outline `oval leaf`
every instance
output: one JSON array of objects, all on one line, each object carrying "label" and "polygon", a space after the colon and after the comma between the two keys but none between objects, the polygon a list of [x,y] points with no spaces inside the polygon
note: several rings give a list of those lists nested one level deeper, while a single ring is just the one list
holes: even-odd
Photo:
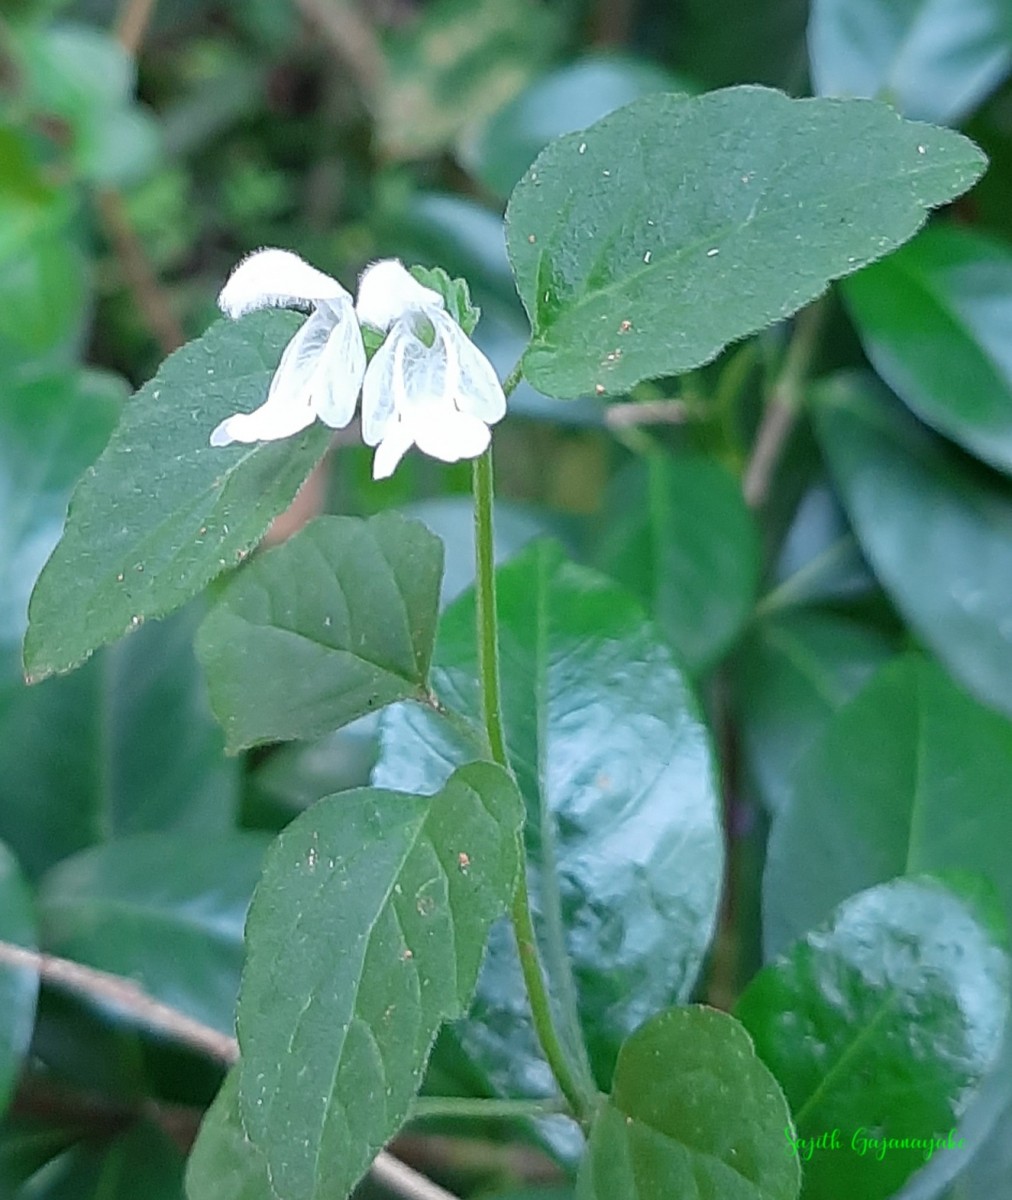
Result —
[{"label": "oval leaf", "polygon": [[0,392],[0,494],[4,499],[4,528],[0,551],[0,640],[21,640],[27,620],[28,598],[40,569],[61,534],[69,492],[81,473],[99,455],[115,425],[126,386],[115,376],[83,370],[28,379],[4,379]]},{"label": "oval leaf", "polygon": [[[39,981],[37,971],[28,966],[9,964],[0,952],[0,1089],[0,1114],[6,1108],[32,1038]],[[5,846],[0,842],[0,942],[28,949],[35,949],[35,923],[30,894],[13,857]]]},{"label": "oval leaf", "polygon": [[846,282],[845,296],[868,357],[887,383],[919,417],[984,461],[1012,473],[1012,249],[959,228],[927,229],[905,248]]},{"label": "oval leaf", "polygon": [[880,581],[914,629],[957,677],[983,699],[1012,714],[1012,626],[1008,598],[1012,591],[1012,492],[1007,482],[975,466],[909,418],[870,376],[844,373],[833,378],[816,391],[818,435],[860,542]]},{"label": "oval leaf", "polygon": [[884,96],[913,118],[954,124],[969,113],[1001,80],[1012,65],[1012,12],[1006,0],[813,0],[808,41],[813,80],[818,91],[825,95]]},{"label": "oval leaf", "polygon": [[214,1101],[204,1117],[186,1168],[186,1193],[189,1200],[278,1200],[271,1186],[265,1157],[244,1133],[239,1113],[239,1066],[235,1065],[229,1072]]},{"label": "oval leaf", "polygon": [[698,1007],[665,1011],[652,1019],[624,1043],[617,1065],[613,1092],[595,1119],[577,1187],[577,1200],[671,1200],[675,1197],[717,1197],[738,1200],[792,1200],[800,1194],[800,1163],[785,1152],[784,1135],[792,1131],[788,1106],[775,1078],[757,1057],[747,1032],[734,1018],[715,1010]]},{"label": "oval leaf", "polygon": [[219,321],[205,335],[168,357],[155,377],[128,404],[107,448],[74,491],[63,536],[43,570],[32,595],[25,649],[25,668],[33,680],[77,666],[99,646],[181,606],[221,572],[241,561],[260,539],[272,519],[286,508],[328,445],[330,431],[319,422],[296,438],[250,446],[212,447],[207,439],[216,424],[234,411],[252,409],[262,402],[282,350],[299,322],[293,314],[274,311],[254,314],[240,322]]},{"label": "oval leaf", "polygon": [[222,734],[211,713],[203,677],[192,651],[195,611],[186,611],[141,629],[136,636],[99,651],[80,671],[27,688],[11,655],[0,654],[0,776],[5,782],[0,814],[0,837],[7,838],[30,874],[37,875],[61,859],[97,842],[142,832],[185,828],[223,834],[234,826],[239,791],[239,763],[225,758]]},{"label": "oval leaf", "polygon": [[243,1126],[267,1160],[272,1185],[280,1200],[312,1200],[347,1195],[378,1152],[405,1120],[440,1024],[463,1014],[470,1001],[492,921],[503,912],[512,895],[518,866],[522,802],[509,776],[492,763],[472,763],[458,770],[435,797],[366,789],[331,797],[298,818],[273,844],[250,912],[238,1024],[242,1055],[240,1098]]},{"label": "oval leaf", "polygon": [[612,52],[587,56],[542,75],[496,112],[465,146],[464,160],[473,174],[494,193],[506,197],[541,150],[553,138],[587,126],[636,99],[655,92],[694,91],[660,67],[644,59]]},{"label": "oval leaf", "polygon": [[231,582],[199,631],[197,651],[208,677],[212,701],[232,751],[264,741],[316,737],[396,700],[428,698],[426,684],[437,620],[443,560],[442,542],[422,524],[389,512],[367,519],[327,517],[313,521],[285,544],[263,555]]},{"label": "oval leaf", "polygon": [[243,950],[243,925],[264,854],[265,840],[259,835],[206,836],[158,834],[124,838],[84,852],[62,862],[43,879],[38,896],[45,948],[49,951],[137,981],[151,996],[224,1033],[232,1033]]},{"label": "oval leaf", "polygon": [[750,615],[755,598],[760,566],[760,544],[755,522],[744,501],[740,481],[711,459],[683,454],[673,458],[650,455],[644,471],[630,472],[618,478],[615,489],[618,501],[609,515],[600,545],[597,563],[638,596],[675,648],[679,658],[694,675],[706,672],[722,657]]},{"label": "oval leaf", "polygon": [[726,345],[791,314],[818,296],[830,282],[886,254],[917,232],[928,210],[964,192],[982,173],[986,159],[972,143],[954,132],[905,121],[885,105],[862,101],[792,100],[769,88],[739,87],[695,97],[656,95],[637,101],[579,134],[567,135],[548,146],[517,186],[507,212],[508,246],[517,284],[534,332],[523,362],[527,381],[552,396],[624,392],[641,380],[685,371],[709,361]]},{"label": "oval leaf", "polygon": [[[709,739],[693,698],[662,637],[631,596],[601,575],[569,563],[556,545],[542,540],[497,571],[504,711],[510,755],[528,807],[527,847],[539,940],[557,1012],[574,1055],[586,1040],[599,1082],[608,1084],[620,1044],[648,1014],[690,994],[714,927],[723,865],[717,784]],[[536,1094],[552,1087],[533,1038],[511,932],[495,930],[471,1021],[457,1030],[500,1088]],[[373,782],[421,791],[440,785],[452,765],[475,753],[459,730],[430,710],[404,705],[384,715],[381,755]],[[468,592],[445,611],[440,627],[434,685],[442,699],[464,713],[478,713],[473,593]]]},{"label": "oval leaf", "polygon": [[[974,1089],[999,1056],[1008,1004],[1008,961],[991,930],[980,923],[972,906],[934,881],[901,879],[861,893],[842,904],[824,926],[790,948],[785,957],[760,972],[744,992],[735,1011],[755,1040],[758,1055],[777,1076],[791,1104],[798,1135],[797,1154],[804,1161],[805,1200],[837,1200],[842,1194],[884,1200],[931,1157],[946,1142]],[[914,1139],[914,1146],[878,1151],[886,1139]]]},{"label": "oval leaf", "polygon": [[744,754],[761,799],[770,811],[777,812],[791,799],[793,770],[807,748],[816,740],[835,712],[853,698],[895,651],[893,640],[874,628],[833,613],[812,610],[784,613],[755,625],[736,660],[737,708]]},{"label": "oval leaf", "polygon": [[764,927],[767,952],[777,953],[823,920],[847,896],[906,873],[976,872],[986,876],[1002,897],[1007,918],[1012,925],[1012,875],[1008,872],[1007,847],[1012,841],[1012,809],[1007,800],[1012,774],[1012,724],[968,697],[934,663],[912,655],[885,666],[856,698],[839,710],[794,771],[791,797],[772,828],[764,884]]}]

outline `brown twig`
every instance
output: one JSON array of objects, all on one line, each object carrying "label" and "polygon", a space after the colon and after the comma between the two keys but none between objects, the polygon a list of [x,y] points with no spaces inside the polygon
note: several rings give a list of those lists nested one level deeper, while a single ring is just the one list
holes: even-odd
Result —
[{"label": "brown twig", "polygon": [[0,942],[0,963],[36,971],[42,980],[115,1006],[151,1028],[208,1056],[225,1063],[234,1062],[238,1055],[238,1047],[233,1039],[150,997],[134,981],[68,960],[24,948],[5,942]]},{"label": "brown twig", "polygon": [[642,425],[682,424],[692,418],[689,407],[681,401],[673,400],[659,400],[640,402],[621,402],[610,404],[605,411],[605,423],[611,428],[626,428]]},{"label": "brown twig", "polygon": [[316,28],[337,56],[351,72],[366,97],[373,98],[379,90],[385,74],[385,57],[374,29],[351,0],[295,0],[296,5],[306,22]]},{"label": "brown twig", "polygon": [[129,217],[123,197],[115,189],[105,188],[96,192],[96,202],[106,232],[116,257],[124,285],[129,289],[150,331],[164,354],[169,354],[185,342],[185,334],[154,271],[149,262],[146,253]]},{"label": "brown twig", "polygon": [[826,301],[822,298],[799,313],[782,368],[770,392],[743,478],[743,490],[746,501],[751,508],[760,508],[765,502],[779,456],[795,424],[801,403],[802,389],[816,352],[825,312]]},{"label": "brown twig", "polygon": [[123,47],[132,57],[136,56],[143,41],[153,14],[157,0],[122,0],[116,22],[115,35]]},{"label": "brown twig", "polygon": [[[0,941],[0,964],[35,971],[43,981],[113,1005],[145,1025],[222,1063],[230,1065],[239,1059],[239,1046],[236,1040],[183,1014],[150,996],[134,981],[68,960]],[[377,1179],[406,1200],[458,1200],[452,1194],[439,1187],[387,1152],[382,1150],[374,1162],[372,1172]]]}]

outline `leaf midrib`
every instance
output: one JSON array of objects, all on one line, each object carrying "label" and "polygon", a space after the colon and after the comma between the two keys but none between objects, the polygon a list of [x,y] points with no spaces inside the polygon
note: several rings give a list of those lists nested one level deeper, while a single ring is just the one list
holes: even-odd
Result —
[{"label": "leaf midrib", "polygon": [[[760,232],[768,219],[780,215],[775,208],[767,208],[736,223],[727,223],[689,243],[674,248],[670,254],[662,253],[636,269],[591,292],[584,287],[560,308],[552,322],[535,330],[529,348],[555,350],[559,347],[546,336],[562,321],[570,319],[603,297],[621,293],[645,276],[653,276],[660,268],[670,269],[678,266],[684,259],[704,246],[722,246],[724,237],[739,234],[747,228]],[[813,207],[828,199],[837,199],[842,195],[850,196],[868,190],[881,190],[881,177],[858,182],[843,192],[836,190],[806,197],[806,204]],[[890,253],[899,242],[891,238],[889,244],[851,264],[839,274],[826,276],[824,287],[833,280],[852,273]],[[951,171],[952,166],[931,165],[890,176],[893,181]],[[929,207],[928,203],[915,201],[920,219],[915,228],[920,228],[927,218]],[[552,248],[559,249],[556,242]]]}]

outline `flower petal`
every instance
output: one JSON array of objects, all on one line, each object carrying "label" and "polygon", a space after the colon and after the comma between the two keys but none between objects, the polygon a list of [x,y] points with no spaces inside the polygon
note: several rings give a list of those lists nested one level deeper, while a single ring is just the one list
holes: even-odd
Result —
[{"label": "flower petal", "polygon": [[395,321],[412,309],[443,309],[443,299],[438,293],[421,285],[396,259],[387,259],[373,264],[362,273],[359,283],[356,310],[360,321],[383,331],[388,330]]},{"label": "flower petal", "polygon": [[462,412],[451,406],[441,406],[427,414],[428,419],[420,415],[411,423],[414,435],[413,439],[420,449],[430,456],[449,463],[474,458],[483,453],[489,444],[491,436],[488,426],[480,419],[470,414]]},{"label": "flower petal", "polygon": [[337,319],[320,355],[310,386],[313,407],[321,420],[331,428],[344,428],[352,420],[366,370],[366,355],[360,328],[350,301],[339,306],[321,306],[320,313],[327,307]]},{"label": "flower petal", "polygon": [[495,370],[487,358],[448,314],[441,314],[436,319],[438,333],[444,341],[448,358],[455,359],[458,380],[454,400],[461,411],[479,418],[488,424],[493,424],[502,419],[506,411],[506,398]]},{"label": "flower petal", "polygon": [[312,380],[334,324],[333,316],[328,309],[319,309],[310,316],[292,338],[285,350],[270,385],[266,402],[251,413],[237,413],[220,423],[211,434],[211,445],[223,446],[235,441],[249,443],[261,440],[276,440],[297,433],[312,423],[316,415],[312,402]]},{"label": "flower petal", "polygon": [[219,307],[227,315],[234,318],[263,307],[279,307],[328,301],[351,300],[350,294],[335,280],[311,266],[294,253],[279,249],[268,248],[257,251],[241,261],[233,271],[218,298]]},{"label": "flower petal", "polygon": [[407,423],[396,417],[387,424],[386,432],[375,453],[373,463],[373,479],[377,480],[389,477],[413,443],[414,438]]},{"label": "flower petal", "polygon": [[371,360],[365,373],[362,391],[362,434],[364,443],[374,447],[381,442],[395,410],[395,377],[399,377],[396,387],[402,388],[399,376],[403,360],[403,352],[400,346],[401,340],[395,331],[384,342]]}]

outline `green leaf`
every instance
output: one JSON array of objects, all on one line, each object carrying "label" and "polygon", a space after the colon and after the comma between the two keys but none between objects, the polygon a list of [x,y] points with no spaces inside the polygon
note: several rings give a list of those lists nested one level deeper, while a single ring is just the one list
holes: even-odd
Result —
[{"label": "green leaf", "polygon": [[591,54],[540,76],[494,114],[464,143],[463,158],[470,171],[493,193],[506,197],[543,147],[555,137],[584,128],[621,107],[651,93],[696,90],[667,71],[643,59],[620,53]]},{"label": "green leaf", "polygon": [[[977,918],[974,907],[933,880],[900,879],[858,894],[840,906],[823,927],[811,933],[755,978],[740,999],[736,1012],[755,1040],[757,1053],[781,1083],[793,1110],[804,1173],[806,1200],[834,1200],[843,1195],[886,1200],[935,1153],[959,1155],[959,1149],[939,1150],[931,1140],[946,1141],[973,1090],[998,1058],[1008,1006],[1008,961],[992,931]],[[885,1139],[915,1139],[914,1148],[880,1148]]]},{"label": "green leaf", "polygon": [[618,501],[607,516],[596,563],[621,582],[642,601],[678,652],[679,660],[695,675],[703,674],[719,661],[751,614],[759,577],[760,547],[756,524],[743,499],[739,480],[711,459],[686,455],[670,458],[657,455],[648,457],[644,469],[625,473],[616,480],[614,491]]},{"label": "green leaf", "polygon": [[388,41],[386,57],[387,71],[375,98],[378,138],[385,158],[414,159],[428,156],[450,147],[468,126],[488,116],[519,91],[530,76],[549,59],[558,41],[560,22],[550,9],[534,0],[436,0],[420,10]]},{"label": "green leaf", "polygon": [[189,1200],[278,1200],[271,1186],[266,1160],[261,1152],[247,1137],[241,1123],[239,1108],[239,1065],[230,1070],[215,1100],[204,1117],[187,1165],[186,1178],[186,1193]]},{"label": "green leaf", "polygon": [[[30,968],[8,965],[0,958],[0,1104],[0,1114],[4,1111],[11,1096],[32,1037],[38,989],[38,973]],[[0,842],[0,942],[31,949],[36,945],[35,921],[31,896],[14,857],[4,845]]]},{"label": "green leaf", "polygon": [[962,872],[984,874],[1002,897],[1007,921],[1012,924],[1012,875],[1008,873],[1006,848],[1012,838],[1012,807],[1008,803],[1008,782],[1012,775],[1012,724],[967,696],[931,661],[911,654],[884,667],[858,696],[838,711],[795,769],[791,798],[775,822],[769,846],[763,898],[765,937],[768,953],[776,953],[825,919],[834,907],[852,894],[902,874]]},{"label": "green leaf", "polygon": [[168,357],[155,378],[130,401],[108,447],[74,492],[63,537],[43,570],[32,597],[24,660],[33,680],[77,666],[99,646],[181,606],[221,572],[243,560],[276,515],[286,507],[327,447],[330,431],[318,423],[296,438],[250,446],[210,447],[208,436],[217,423],[235,411],[252,409],[262,402],[282,350],[299,322],[295,315],[274,311],[254,314],[240,322],[219,321],[202,337]]},{"label": "green leaf", "polygon": [[48,373],[29,379],[5,379],[0,386],[0,503],[5,515],[0,531],[0,641],[20,641],[25,631],[29,593],[45,560],[60,536],[71,486],[100,453],[114,427],[126,392],[117,376],[82,369],[76,372]]},{"label": "green leaf", "polygon": [[[25,218],[11,220],[10,207],[0,195],[0,219],[6,224],[0,233],[0,352],[5,358],[11,353],[32,363],[35,368],[66,367],[78,351],[85,332],[85,317],[89,303],[89,274],[79,232],[72,229],[66,202],[39,209],[33,205]],[[18,236],[12,229],[24,231]]]},{"label": "green leaf", "polygon": [[[509,752],[527,805],[526,837],[538,936],[560,1024],[575,1054],[586,1040],[598,1080],[607,1085],[619,1046],[648,1013],[690,995],[713,930],[722,872],[719,800],[711,745],[695,703],[665,641],[631,596],[605,577],[567,561],[558,547],[542,540],[497,571],[504,711]],[[502,926],[493,935],[472,1020],[457,1029],[469,1053],[479,1058],[498,1089],[533,1095],[552,1088],[531,1033],[511,932]],[[430,790],[444,782],[451,765],[475,753],[458,727],[420,706],[401,706],[383,715],[381,755],[373,783],[416,791]],[[473,592],[448,607],[441,622],[432,684],[443,702],[468,715],[478,712]]]},{"label": "green leaf", "polygon": [[894,255],[847,281],[844,294],[867,354],[879,374],[918,416],[989,464],[1012,474],[1012,342],[1009,319],[1009,297],[1012,292],[1012,248],[957,227],[939,227],[928,229]]},{"label": "green leaf", "polygon": [[132,103],[137,73],[131,56],[117,38],[91,25],[68,23],[38,26],[20,39],[21,67],[25,75],[26,103],[36,110],[40,120],[57,120],[69,127],[73,165],[90,182],[124,187],[149,173],[158,160],[159,130],[152,116]]},{"label": "green leaf", "polygon": [[808,39],[813,81],[822,95],[882,96],[894,102],[907,116],[956,125],[1003,79],[1012,64],[1012,12],[1006,0],[813,0]]},{"label": "green leaf", "polygon": [[655,1016],[626,1041],[619,1056],[612,1095],[597,1113],[577,1185],[577,1200],[671,1200],[675,1197],[719,1197],[723,1200],[794,1200],[800,1192],[801,1174],[797,1160],[784,1153],[784,1134],[792,1132],[789,1109],[775,1078],[757,1057],[747,1033],[734,1018],[711,1008],[670,1009]]},{"label": "green leaf", "polygon": [[805,32],[809,0],[716,0],[682,0],[678,5],[657,10],[654,20],[666,15],[666,51],[675,64],[710,86],[722,86],[746,80],[788,88],[802,84],[806,73]]},{"label": "green leaf", "polygon": [[79,1129],[32,1126],[15,1128],[12,1135],[0,1142],[0,1185],[3,1195],[25,1200],[138,1200],[183,1200],[183,1160],[180,1151],[161,1130],[140,1122],[111,1139],[82,1135]]},{"label": "green leaf", "polygon": [[474,762],[458,770],[435,797],[366,789],[331,797],[296,819],[272,846],[250,912],[238,1024],[242,1055],[240,1102],[243,1125],[268,1162],[272,1184],[281,1200],[304,1200],[347,1195],[380,1149],[405,1120],[440,1024],[463,1014],[470,1001],[492,921],[503,912],[512,895],[518,866],[522,803],[509,776],[494,764]]},{"label": "green leaf", "polygon": [[191,646],[197,613],[189,609],[165,621],[149,624],[128,640],[100,652],[78,672],[28,688],[21,679],[12,648],[0,653],[0,776],[3,780],[3,802],[0,806],[0,836],[8,839],[30,874],[37,875],[65,856],[98,842],[135,833],[175,829],[220,834],[234,827],[240,780],[239,762],[224,758],[222,734],[211,713],[202,676]]},{"label": "green leaf", "polygon": [[791,799],[793,769],[824,729],[836,711],[853,698],[895,651],[894,640],[872,627],[833,613],[809,610],[782,614],[754,625],[735,663],[737,709],[745,759],[764,805],[772,812],[780,811]]},{"label": "green leaf", "polygon": [[391,512],[368,519],[329,517],[314,520],[289,541],[255,560],[229,584],[198,633],[197,652],[208,677],[212,702],[232,751],[264,741],[316,737],[382,706],[403,699],[427,700],[428,671],[436,627],[443,555],[441,542],[420,523]]},{"label": "green leaf", "polygon": [[39,913],[46,950],[137,981],[150,995],[223,1032],[231,1034],[243,952],[243,929],[246,912],[262,864],[266,841],[259,835],[234,833],[228,836],[153,834],[124,838],[90,849],[62,862],[43,879],[39,893]]},{"label": "green leaf", "polygon": [[1012,627],[1007,598],[1012,590],[1012,493],[1007,482],[969,462],[906,416],[871,377],[855,373],[835,376],[815,391],[817,433],[859,540],[880,581],[906,619],[957,678],[986,701],[1012,714]]},{"label": "green leaf", "polygon": [[533,340],[523,360],[527,381],[550,395],[567,398],[593,392],[622,393],[641,380],[685,371],[712,360],[724,346],[791,314],[818,296],[829,283],[888,253],[917,232],[928,210],[967,190],[983,171],[985,158],[968,140],[950,131],[904,121],[885,105],[860,101],[794,100],[769,89],[742,86],[697,97],[650,95],[585,130],[555,141],[543,152],[513,192],[507,215],[508,246],[517,284],[533,328]]},{"label": "green leaf", "polygon": [[468,284],[465,279],[453,278],[441,267],[431,268],[420,266],[413,266],[410,270],[411,275],[423,285],[435,291],[442,296],[447,311],[468,336],[472,335],[481,315],[481,310],[472,303]]}]

